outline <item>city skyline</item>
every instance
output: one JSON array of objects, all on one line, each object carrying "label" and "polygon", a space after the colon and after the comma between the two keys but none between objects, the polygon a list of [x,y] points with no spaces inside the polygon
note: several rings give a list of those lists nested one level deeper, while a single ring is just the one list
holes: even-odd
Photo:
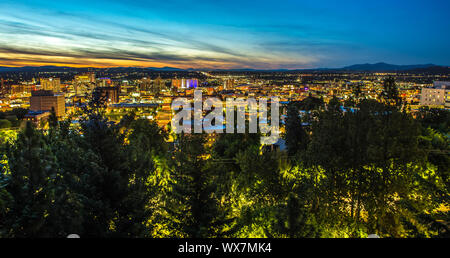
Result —
[{"label": "city skyline", "polygon": [[58,3],[47,1],[3,1],[0,5],[0,66],[30,66],[49,65],[83,67],[115,67],[122,66],[145,67],[209,68],[216,69],[250,68],[255,69],[301,69],[327,67],[331,68],[360,63],[371,63],[384,62],[402,65],[432,63],[438,65],[448,65],[450,36],[446,33],[450,28],[446,15],[450,6],[448,2],[435,0],[425,3],[421,1],[398,1],[391,3],[384,1],[359,3],[358,1],[332,2],[318,4],[311,1],[283,1],[275,5],[269,1],[252,2],[218,1],[211,3],[207,1],[167,1],[163,3],[151,1],[97,1],[93,2],[85,1]]}]

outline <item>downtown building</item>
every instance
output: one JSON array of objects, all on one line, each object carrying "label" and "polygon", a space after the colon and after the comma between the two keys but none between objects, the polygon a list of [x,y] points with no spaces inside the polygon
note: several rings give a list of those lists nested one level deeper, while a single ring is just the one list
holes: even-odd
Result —
[{"label": "downtown building", "polygon": [[422,88],[421,92],[420,103],[421,106],[426,106],[446,108],[450,108],[450,81],[435,81],[432,87],[428,87]]},{"label": "downtown building", "polygon": [[95,88],[95,92],[107,103],[119,103],[119,91],[120,91],[118,86],[114,86],[112,87],[99,87]]},{"label": "downtown building", "polygon": [[40,90],[36,91],[33,91],[30,100],[30,111],[35,112],[50,112],[53,108],[57,117],[63,117],[65,114],[65,99],[64,94],[59,94],[54,92],[50,90]]},{"label": "downtown building", "polygon": [[184,79],[172,79],[172,88],[183,89],[193,88],[197,88],[198,86],[198,80],[196,79],[186,79],[182,78]]},{"label": "downtown building", "polygon": [[51,78],[40,78],[41,89],[49,91],[48,90],[52,91],[56,93],[61,92],[61,87],[60,78],[55,78],[49,77]]},{"label": "downtown building", "polygon": [[73,88],[75,95],[81,96],[86,94],[87,93],[91,93],[94,88],[95,88],[96,80],[95,73],[91,72],[87,72],[89,73],[78,74],[80,75],[75,75],[73,81]]}]

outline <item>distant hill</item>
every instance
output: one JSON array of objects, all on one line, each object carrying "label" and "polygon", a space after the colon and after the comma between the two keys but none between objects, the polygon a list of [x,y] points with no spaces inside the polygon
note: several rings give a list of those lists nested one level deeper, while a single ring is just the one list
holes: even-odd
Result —
[{"label": "distant hill", "polygon": [[404,71],[414,69],[418,69],[434,67],[437,66],[433,64],[429,64],[407,65],[397,65],[389,64],[382,62],[378,62],[380,63],[370,64],[357,64],[349,66],[344,67],[337,70],[352,71]]},{"label": "distant hill", "polygon": [[[397,65],[380,62],[381,63],[367,64],[357,64],[340,68],[324,68],[302,69],[295,69],[291,70],[287,69],[273,69],[269,70],[246,68],[222,69],[207,69],[209,68],[196,69],[192,68],[184,69],[173,67],[148,67],[144,68],[136,67],[118,67],[104,68],[108,70],[127,71],[135,70],[142,71],[180,72],[203,71],[241,72],[283,72],[287,71],[308,72],[387,72],[406,71],[416,73],[428,73],[437,74],[450,73],[450,68],[447,66],[439,66],[432,64],[404,65]],[[76,71],[83,72],[89,69],[96,70],[102,68],[79,68],[63,66],[35,66],[13,67],[4,67],[0,66],[0,72],[53,72]]]},{"label": "distant hill", "polygon": [[147,69],[157,71],[186,71],[186,69],[182,69],[173,67],[160,67],[162,68],[154,67],[147,67]]},{"label": "distant hill", "polygon": [[409,72],[414,73],[418,73],[437,74],[450,74],[450,67],[446,66],[431,66],[433,67],[421,68],[417,68],[409,70],[407,71]]},{"label": "distant hill", "polygon": [[52,71],[64,71],[71,70],[84,69],[88,69],[86,68],[79,68],[60,66],[26,66],[22,67],[0,67],[0,72],[33,72]]}]

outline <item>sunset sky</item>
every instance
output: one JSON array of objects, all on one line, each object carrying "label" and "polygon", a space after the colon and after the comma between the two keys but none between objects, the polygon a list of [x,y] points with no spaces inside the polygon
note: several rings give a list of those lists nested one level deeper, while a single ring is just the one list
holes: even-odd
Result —
[{"label": "sunset sky", "polygon": [[396,64],[417,64],[432,63],[440,65],[450,65],[450,0],[372,1],[331,1],[267,0],[252,1],[216,0],[114,1],[44,1],[2,0],[0,4],[0,66],[52,65],[105,67],[122,66],[157,67],[167,66],[183,68],[256,68],[260,69],[338,67],[359,63],[386,62]]}]

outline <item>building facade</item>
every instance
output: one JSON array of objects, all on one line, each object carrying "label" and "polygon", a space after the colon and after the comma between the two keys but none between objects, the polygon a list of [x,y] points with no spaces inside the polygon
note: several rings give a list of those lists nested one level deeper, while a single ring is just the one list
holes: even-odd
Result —
[{"label": "building facade", "polygon": [[428,106],[441,107],[450,108],[450,81],[435,81],[432,87],[422,88],[421,92],[420,105],[423,106]]},{"label": "building facade", "polygon": [[50,90],[56,93],[62,92],[61,91],[61,89],[60,78],[55,78],[49,77],[51,78],[42,78],[40,79],[41,89],[44,90]]},{"label": "building facade", "polygon": [[65,114],[65,98],[63,94],[56,94],[49,90],[40,90],[38,91],[33,91],[30,100],[30,110],[35,112],[44,111],[51,111],[53,108],[57,117],[63,117]]}]

